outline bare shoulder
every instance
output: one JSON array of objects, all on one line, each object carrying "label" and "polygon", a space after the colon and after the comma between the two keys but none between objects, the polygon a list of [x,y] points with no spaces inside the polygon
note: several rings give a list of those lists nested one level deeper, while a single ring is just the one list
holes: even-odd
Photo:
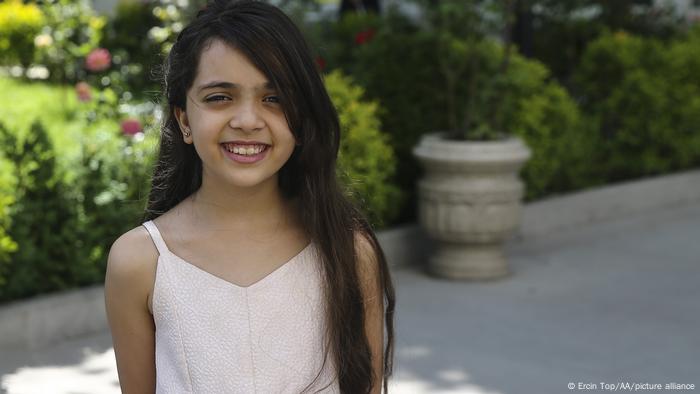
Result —
[{"label": "bare shoulder", "polygon": [[118,276],[124,275],[131,276],[149,272],[155,266],[158,256],[158,252],[147,230],[142,226],[138,226],[121,235],[111,246],[108,259],[108,271]]},{"label": "bare shoulder", "polygon": [[109,252],[105,281],[105,285],[113,288],[118,293],[122,291],[136,292],[143,296],[145,302],[155,278],[155,272],[158,256],[158,252],[147,230],[142,226],[138,226],[121,235],[112,245]]},{"label": "bare shoulder", "polygon": [[149,306],[149,299],[154,281],[158,253],[146,229],[140,226],[121,235],[111,246],[108,258],[105,280],[105,305],[113,342],[120,384],[123,393],[147,392],[151,393],[155,391],[155,324]]},{"label": "bare shoulder", "polygon": [[374,240],[367,234],[357,231],[355,235],[355,247],[357,263],[357,269],[361,287],[365,312],[365,334],[370,348],[372,367],[372,394],[380,394],[384,373],[384,358],[383,354],[384,342],[384,313],[382,269],[381,264],[387,264],[378,258],[379,245],[375,248]]},{"label": "bare shoulder", "polygon": [[374,282],[376,282],[380,274],[380,266],[379,268],[380,261],[377,254],[373,240],[366,234],[359,231],[356,231],[354,236],[355,250],[357,261],[358,274],[361,281],[365,286]]},{"label": "bare shoulder", "polygon": [[376,253],[372,239],[368,235],[363,232],[359,231],[355,231],[354,235],[355,249],[357,255],[361,257],[377,259]]}]

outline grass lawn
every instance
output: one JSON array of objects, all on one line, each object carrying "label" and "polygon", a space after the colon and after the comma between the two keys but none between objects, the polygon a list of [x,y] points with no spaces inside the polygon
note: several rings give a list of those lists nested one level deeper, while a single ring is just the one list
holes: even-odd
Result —
[{"label": "grass lawn", "polygon": [[59,86],[51,85],[41,82],[28,82],[0,76],[0,120],[7,128],[16,134],[21,135],[28,131],[34,120],[39,119],[45,127],[59,153],[58,160],[64,165],[75,163],[74,159],[80,154],[81,141],[88,139],[102,141],[103,137],[96,137],[95,131],[100,129],[117,131],[119,126],[111,120],[98,121],[87,126],[82,113],[83,109],[72,86]]},{"label": "grass lawn", "polygon": [[[53,137],[72,129],[81,124],[77,120],[78,102],[73,87],[57,87],[38,82],[28,82],[20,81],[6,77],[0,77],[0,121],[4,123],[7,128],[21,132],[25,132],[35,119],[40,119]],[[63,138],[58,138],[57,144]]]}]

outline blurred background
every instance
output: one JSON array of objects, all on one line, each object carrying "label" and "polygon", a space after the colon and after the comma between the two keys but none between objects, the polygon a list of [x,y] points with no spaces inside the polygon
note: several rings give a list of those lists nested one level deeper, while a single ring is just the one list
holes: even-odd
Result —
[{"label": "blurred background", "polygon": [[[650,177],[691,172],[700,166],[700,26],[700,0],[404,0],[269,0],[290,14],[305,34],[344,127],[338,174],[378,231],[390,232],[418,222],[418,181],[424,173],[412,150],[426,133],[453,129],[465,139],[486,141],[506,133],[523,139],[533,154],[519,173],[524,183],[525,205]],[[109,247],[119,235],[141,223],[164,109],[161,99],[161,65],[176,36],[206,2],[199,0],[0,0],[0,309],[34,298],[102,284]],[[457,300],[475,289],[488,293],[495,285],[432,282],[420,291],[425,275],[410,273],[398,287],[407,298],[425,294],[416,305],[450,288]],[[485,386],[397,386],[403,392],[537,393],[567,392],[565,377],[551,391],[495,383]],[[465,381],[463,365],[458,358],[439,378],[427,373],[435,364],[415,364],[414,381]],[[681,377],[700,376],[697,335],[684,331],[679,346],[694,345],[696,354],[666,365],[681,368]],[[1,374],[13,375],[32,358],[17,350],[4,352]],[[528,260],[540,262],[528,244],[515,247],[514,265],[524,270]],[[697,257],[683,256],[683,275],[697,285]],[[113,354],[107,353],[101,361],[114,391]],[[690,305],[700,304],[697,292],[688,291],[672,302]],[[700,222],[682,223],[682,240],[700,232]],[[399,364],[425,353],[407,342]],[[508,284],[529,293],[536,285],[518,284],[518,274]],[[697,306],[693,306],[694,319],[678,323],[685,328],[697,327]],[[640,225],[616,225],[615,229],[637,229],[657,220],[656,216]],[[9,383],[0,381],[0,389],[13,393],[52,391],[12,390]],[[494,370],[504,368],[504,362],[491,361]],[[671,218],[698,217],[696,211]],[[103,335],[99,340],[108,352],[109,342]],[[103,392],[96,388],[85,388],[84,393]],[[517,324],[505,317],[498,324]]]}]

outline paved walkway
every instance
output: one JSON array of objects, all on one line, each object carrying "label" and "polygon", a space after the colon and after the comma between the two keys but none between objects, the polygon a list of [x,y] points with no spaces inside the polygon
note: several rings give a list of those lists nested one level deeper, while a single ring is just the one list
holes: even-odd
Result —
[{"label": "paved walkway", "polygon": [[[606,224],[599,224],[544,239],[512,244],[509,253],[514,275],[504,280],[488,283],[468,283],[445,281],[429,277],[415,268],[396,269],[393,274],[397,292],[395,376],[389,390],[399,394],[547,394],[577,392],[609,392],[612,388],[601,384],[662,384],[662,390],[641,386],[637,391],[647,393],[700,392],[700,207],[686,207],[652,213]],[[105,333],[30,353],[3,353],[0,359],[0,385],[9,394],[47,393],[66,394],[111,394],[119,392],[110,336]],[[670,383],[695,384],[695,390],[664,389]],[[572,391],[566,387],[570,382],[576,385]],[[578,386],[579,382],[596,386]]]}]

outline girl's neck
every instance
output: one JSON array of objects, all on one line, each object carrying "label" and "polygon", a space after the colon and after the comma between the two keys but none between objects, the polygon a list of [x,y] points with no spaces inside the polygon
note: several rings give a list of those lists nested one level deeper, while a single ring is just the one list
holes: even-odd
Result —
[{"label": "girl's neck", "polygon": [[251,232],[266,231],[272,228],[286,227],[296,222],[294,214],[296,210],[293,202],[284,199],[276,182],[267,182],[255,187],[230,189],[219,187],[203,180],[201,187],[189,199],[191,218],[196,226],[204,225],[218,228],[235,229]]}]

